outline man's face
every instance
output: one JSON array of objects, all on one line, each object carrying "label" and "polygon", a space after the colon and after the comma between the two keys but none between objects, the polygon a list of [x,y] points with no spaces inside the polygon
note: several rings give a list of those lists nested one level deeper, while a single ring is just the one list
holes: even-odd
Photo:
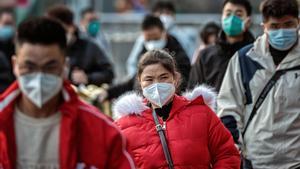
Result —
[{"label": "man's face", "polygon": [[13,15],[10,13],[3,13],[0,17],[0,27],[5,26],[14,26],[15,22],[14,21]]},{"label": "man's face", "polygon": [[231,15],[235,15],[242,19],[245,23],[245,28],[249,28],[250,24],[250,18],[251,17],[247,16],[247,12],[245,8],[241,5],[234,4],[229,2],[230,3],[225,4],[224,8],[223,9],[222,16],[222,20],[223,20]]},{"label": "man's face", "polygon": [[265,32],[269,30],[286,29],[294,28],[298,28],[299,26],[299,18],[292,16],[286,15],[286,16],[279,18],[271,17],[266,20],[263,24],[263,25]]},{"label": "man's face", "polygon": [[17,78],[23,75],[32,73],[41,72],[56,75],[63,78],[63,74],[65,65],[65,60],[64,53],[61,48],[57,45],[56,44],[48,45],[35,44],[27,43],[25,41],[25,43],[19,46],[17,46],[17,50],[16,54],[17,55],[12,58],[13,66],[14,73]]},{"label": "man's face", "polygon": [[86,13],[83,17],[81,22],[83,27],[86,28],[90,22],[99,20],[99,18],[97,14],[93,12],[88,12],[90,13]]},{"label": "man's face", "polygon": [[246,10],[243,6],[234,4],[229,2],[229,3],[226,4],[223,9],[222,15],[222,19],[223,19],[233,14],[239,17],[243,20],[244,20],[248,17],[247,14]]},{"label": "man's face", "polygon": [[145,41],[153,41],[157,40],[166,39],[166,35],[165,31],[164,31],[157,27],[153,27],[147,30],[144,30],[143,33]]},{"label": "man's face", "polygon": [[206,45],[210,45],[215,44],[215,43],[217,39],[217,34],[211,34],[210,36],[209,34],[208,40],[208,44]]}]

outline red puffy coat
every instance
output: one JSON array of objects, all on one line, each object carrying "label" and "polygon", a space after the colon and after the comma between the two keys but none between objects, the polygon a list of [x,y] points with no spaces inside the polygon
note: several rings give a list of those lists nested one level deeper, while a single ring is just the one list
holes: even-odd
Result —
[{"label": "red puffy coat", "polygon": [[[240,158],[239,153],[233,142],[230,132],[226,129],[212,110],[205,103],[211,104],[215,102],[215,94],[207,88],[199,86],[190,93],[187,93],[185,97],[175,95],[169,117],[166,122],[166,127],[165,131],[168,144],[173,161],[175,169],[239,169],[240,165]],[[155,128],[155,124],[152,115],[152,111],[145,103],[141,96],[131,93],[124,96],[117,100],[113,109],[116,120],[116,122],[123,132],[127,139],[128,150],[134,159],[136,166],[141,169],[166,169],[168,168],[158,134]]]},{"label": "red puffy coat", "polygon": [[[59,152],[59,159],[60,169],[90,168],[97,169],[134,169],[134,163],[130,156],[126,150],[126,144],[117,126],[95,108],[79,100],[76,94],[69,83],[65,82],[63,91],[64,101],[58,110],[62,113],[62,116],[60,129]],[[16,144],[14,126],[14,113],[15,101],[21,93],[16,82],[7,91],[0,96],[0,169],[12,169],[16,168]]]}]

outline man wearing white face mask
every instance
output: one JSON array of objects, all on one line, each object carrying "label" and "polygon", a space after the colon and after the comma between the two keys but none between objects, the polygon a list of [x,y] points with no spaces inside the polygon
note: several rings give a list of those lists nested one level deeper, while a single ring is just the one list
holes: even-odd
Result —
[{"label": "man wearing white face mask", "polygon": [[[164,49],[168,51],[174,58],[178,67],[179,72],[182,74],[183,78],[183,85],[184,89],[186,87],[186,83],[188,79],[190,70],[190,63],[187,56],[179,42],[172,35],[168,34],[162,24],[161,20],[155,16],[149,15],[150,16],[146,16],[142,24],[142,29],[145,42],[144,41],[144,46],[139,56],[147,52],[152,50],[159,49]],[[141,58],[140,57],[137,59],[139,60]]]},{"label": "man wearing white face mask", "polygon": [[244,160],[245,164],[256,169],[272,169],[277,168],[288,169],[295,169],[300,167],[300,125],[299,127],[300,113],[300,48],[298,31],[299,25],[299,16],[298,4],[296,0],[266,0],[262,5],[261,12],[262,10],[264,34],[255,41],[253,45],[248,45],[237,52],[230,62],[222,84],[218,98],[218,114],[240,145],[244,158],[249,160]]},{"label": "man wearing white face mask", "polygon": [[[157,1],[154,5],[152,9],[152,14],[160,18],[167,33],[175,38],[179,43],[191,61],[191,59],[196,48],[196,42],[197,32],[192,29],[186,30],[179,29],[175,22],[175,18],[176,10],[174,5],[171,1],[167,0],[168,1]],[[135,42],[130,54],[127,60],[127,71],[130,77],[134,76],[136,72],[137,68],[137,63],[138,63],[141,51],[142,51],[145,40],[143,34],[141,34],[137,39]]]},{"label": "man wearing white face mask", "polygon": [[159,17],[164,25],[164,27],[168,33],[176,38],[187,54],[190,59],[191,60],[193,53],[196,48],[197,33],[196,30],[192,29],[193,28],[187,29],[181,29],[176,23],[176,11],[175,6],[172,1],[166,0],[160,0],[162,1],[158,1],[152,8],[152,12],[155,16]]},{"label": "man wearing white face mask", "polygon": [[18,27],[16,55],[12,58],[14,73],[18,80],[10,86],[0,97],[0,141],[1,145],[0,154],[0,168],[11,169],[19,169],[30,168],[35,169],[42,168],[57,169],[86,168],[95,168],[130,169],[134,168],[133,162],[125,149],[125,142],[121,134],[109,118],[104,115],[95,108],[85,103],[80,100],[69,82],[64,78],[65,69],[67,65],[65,57],[65,51],[67,47],[64,28],[57,21],[44,17],[25,21]]}]

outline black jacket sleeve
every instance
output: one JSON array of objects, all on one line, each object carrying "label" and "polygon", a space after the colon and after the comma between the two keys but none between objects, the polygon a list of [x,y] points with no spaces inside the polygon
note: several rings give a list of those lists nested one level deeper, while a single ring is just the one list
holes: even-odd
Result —
[{"label": "black jacket sleeve", "polygon": [[181,77],[182,79],[181,90],[185,90],[187,85],[187,82],[189,78],[189,75],[191,67],[190,62],[188,57],[184,51],[182,51],[178,53],[177,52],[176,57],[174,57],[176,62],[178,71],[181,73],[182,77]]},{"label": "black jacket sleeve", "polygon": [[189,77],[187,88],[190,89],[194,88],[196,85],[200,84],[205,83],[205,78],[203,68],[204,70],[203,62],[201,58],[202,58],[203,54],[203,53],[200,52],[198,57],[196,61],[192,66]]},{"label": "black jacket sleeve", "polygon": [[92,71],[86,72],[88,77],[88,80],[89,84],[102,85],[100,84],[106,83],[110,84],[112,81],[114,77],[113,68],[106,55],[105,54],[97,45],[90,42],[87,50],[93,57],[93,66]]},{"label": "black jacket sleeve", "polygon": [[110,100],[116,98],[120,96],[126,92],[129,91],[134,90],[136,78],[136,76],[134,76],[128,80],[124,82],[113,86],[109,88],[107,92],[108,92],[108,98],[106,99]]},{"label": "black jacket sleeve", "polygon": [[10,65],[10,61],[8,61],[6,56],[1,52],[0,53],[0,93],[2,93],[14,80],[15,79],[12,73],[11,67]]}]

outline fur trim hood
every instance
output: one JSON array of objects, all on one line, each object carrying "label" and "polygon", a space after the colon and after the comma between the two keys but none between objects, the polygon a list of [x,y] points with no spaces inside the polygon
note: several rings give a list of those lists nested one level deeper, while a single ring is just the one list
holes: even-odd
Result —
[{"label": "fur trim hood", "polygon": [[[135,92],[128,92],[118,98],[113,104],[112,108],[113,114],[113,118],[116,120],[122,117],[129,115],[141,115],[141,113],[149,108],[143,100],[143,96],[140,95]],[[202,96],[206,105],[208,106],[213,110],[215,110],[216,106],[216,99],[217,95],[213,88],[209,87],[205,85],[201,85],[196,87],[192,90],[186,92],[181,95],[187,99],[187,100],[192,101],[194,100],[200,96]]]}]

